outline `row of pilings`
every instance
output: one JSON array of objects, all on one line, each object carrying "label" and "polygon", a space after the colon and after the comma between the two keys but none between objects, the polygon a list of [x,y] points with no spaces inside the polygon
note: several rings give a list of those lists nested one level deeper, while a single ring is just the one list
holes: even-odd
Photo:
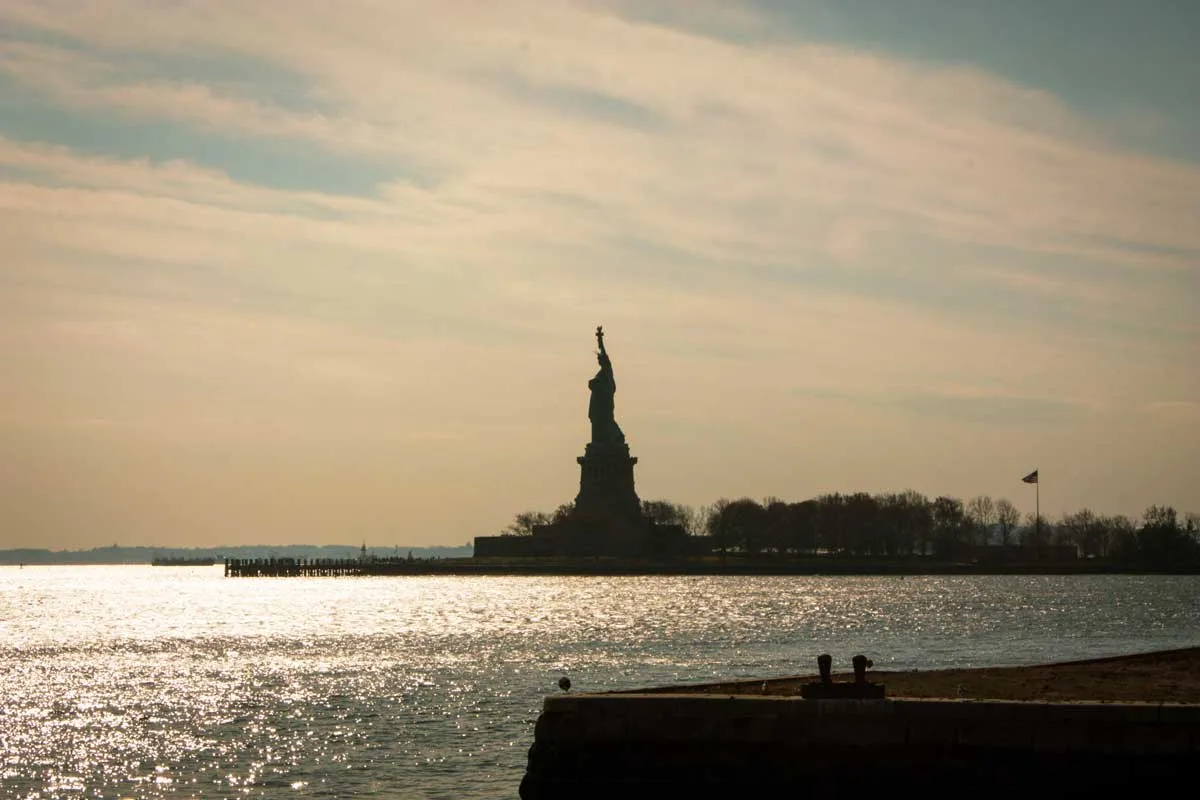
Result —
[{"label": "row of pilings", "polygon": [[226,559],[224,563],[224,576],[229,577],[321,577],[418,574],[428,571],[420,561],[404,558],[348,558],[344,559],[266,558],[251,559]]}]

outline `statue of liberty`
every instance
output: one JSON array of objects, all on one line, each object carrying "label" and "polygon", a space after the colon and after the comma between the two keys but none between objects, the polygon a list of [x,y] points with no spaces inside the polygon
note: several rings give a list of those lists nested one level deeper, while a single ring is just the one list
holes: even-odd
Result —
[{"label": "statue of liberty", "polygon": [[610,359],[605,349],[602,326],[597,326],[596,333],[599,350],[597,354],[600,369],[588,383],[591,392],[588,413],[592,432],[590,441],[594,444],[625,444],[625,437],[614,417],[614,397],[616,389],[615,380]]}]

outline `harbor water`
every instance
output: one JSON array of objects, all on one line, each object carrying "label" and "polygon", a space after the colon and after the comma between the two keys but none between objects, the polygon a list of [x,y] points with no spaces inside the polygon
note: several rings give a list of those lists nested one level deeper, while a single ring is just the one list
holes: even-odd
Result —
[{"label": "harbor water", "polygon": [[1200,576],[672,577],[437,577],[225,579],[217,567],[0,567],[0,798],[288,797],[515,798],[542,699],[565,673],[577,692],[813,672],[818,653],[833,653],[836,669],[849,669],[852,654],[865,653],[882,669],[1017,665],[1200,645]]}]

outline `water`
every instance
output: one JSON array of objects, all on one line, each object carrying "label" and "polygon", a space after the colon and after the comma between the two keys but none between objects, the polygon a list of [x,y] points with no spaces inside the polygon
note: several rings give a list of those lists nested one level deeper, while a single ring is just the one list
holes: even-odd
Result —
[{"label": "water", "polygon": [[93,567],[0,567],[0,796],[22,798],[77,797],[375,797],[514,798],[542,699],[564,672],[582,691],[813,672],[816,654],[829,651],[843,670],[857,651],[870,655],[880,669],[1010,665],[1200,645],[1200,576],[703,577],[561,578],[486,577],[223,579],[220,568]]}]

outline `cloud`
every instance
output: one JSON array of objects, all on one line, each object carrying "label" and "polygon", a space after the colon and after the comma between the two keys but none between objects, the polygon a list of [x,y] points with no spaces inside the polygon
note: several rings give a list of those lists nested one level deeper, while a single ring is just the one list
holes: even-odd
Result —
[{"label": "cloud", "polygon": [[988,426],[1014,426],[1032,423],[1062,423],[1096,411],[1094,402],[1054,397],[1022,396],[981,387],[963,386],[941,388],[929,387],[916,390],[905,388],[851,390],[832,387],[809,386],[795,390],[797,395],[835,403],[894,410],[924,416],[930,416],[947,423],[982,423]]},{"label": "cloud", "polygon": [[[924,63],[791,37],[750,9],[717,4],[732,34],[680,24],[691,3],[639,18],[619,3],[272,3],[10,2],[0,5],[0,74],[15,91],[0,99],[0,112],[25,104],[55,111],[57,125],[19,124],[0,113],[0,356],[21,385],[4,418],[160,421],[145,434],[190,436],[197,450],[217,441],[309,442],[314,458],[340,439],[364,448],[374,440],[411,443],[413,464],[450,459],[439,442],[472,451],[481,466],[466,479],[512,501],[516,478],[546,490],[563,477],[531,455],[576,439],[591,326],[605,322],[621,372],[621,418],[650,441],[664,416],[675,420],[677,466],[713,462],[697,495],[731,474],[760,478],[820,446],[861,465],[876,456],[879,419],[903,415],[906,425],[887,442],[897,469],[906,469],[946,421],[1004,433],[1020,448],[1042,447],[1014,432],[1030,421],[1062,427],[1064,438],[1165,398],[1193,401],[1200,228],[1200,168],[1122,149],[1055,98],[970,67]],[[98,125],[157,136],[152,157],[92,139]],[[269,150],[278,181],[244,164]],[[327,176],[341,164],[367,177],[336,184]],[[270,75],[269,90],[253,86],[257,69]]]},{"label": "cloud", "polygon": [[[333,111],[315,114],[247,101],[197,83],[126,82],[104,67],[104,49],[86,55],[43,47],[10,47],[9,72],[75,106],[185,121],[224,134],[306,139],[343,152],[367,152],[417,163],[445,195],[494,207],[499,198],[548,189],[594,202],[618,228],[707,257],[745,260],[748,241],[755,242],[773,259],[798,258],[800,241],[853,261],[868,255],[877,232],[904,230],[940,239],[1098,258],[1133,266],[1189,267],[1200,245],[1200,234],[1188,222],[1200,189],[1200,170],[1107,150],[1053,98],[968,69],[934,67],[803,42],[752,48],[561,4],[538,5],[515,19],[473,6],[439,12],[424,6],[389,8],[382,18],[345,5],[335,11],[319,4],[282,15],[278,7],[180,6],[140,9],[138,30],[97,19],[85,8],[51,16],[20,5],[9,13],[26,24],[45,25],[94,47],[161,52],[172,45],[208,52],[223,48],[304,75]],[[1160,253],[1131,253],[1117,242],[1164,248]],[[663,136],[648,133],[647,119],[662,120]]]},{"label": "cloud", "polygon": [[1139,410],[1143,413],[1165,421],[1187,422],[1193,424],[1200,423],[1200,400],[1170,400],[1168,401],[1156,401],[1145,405]]},{"label": "cloud", "polygon": [[[988,315],[988,285],[1034,301],[1043,319],[1119,319],[1195,333],[1177,288],[1194,284],[1199,232],[1187,222],[1200,194],[1198,170],[1108,149],[1051,97],[970,69],[924,65],[816,43],[776,39],[750,46],[569,4],[537,4],[516,18],[471,5],[440,12],[423,5],[341,9],[226,4],[146,6],[130,1],[112,15],[82,3],[52,7],[17,2],[0,11],[41,40],[0,44],[4,67],[14,79],[83,114],[112,114],[191,125],[212,135],[309,142],[339,154],[378,158],[381,179],[369,196],[271,190],[189,162],[90,157],[33,143],[0,142],[2,163],[41,180],[8,182],[0,191],[0,205],[22,216],[23,236],[47,246],[172,263],[226,263],[260,276],[267,290],[295,292],[294,271],[273,266],[295,241],[362,252],[377,264],[355,276],[377,286],[394,285],[396,260],[408,271],[456,276],[520,304],[580,302],[619,279],[656,296],[737,289],[748,299],[763,286],[923,304],[945,314],[963,308]],[[320,102],[320,111],[250,99],[217,81],[156,79],[146,65],[170,60],[177,51],[212,63],[222,53],[294,78],[297,92]],[[306,273],[327,289],[345,274],[315,265]],[[982,246],[1011,254],[1002,260],[946,251]],[[1085,279],[1062,268],[1069,261],[1092,264]],[[66,234],[55,219],[74,220]]]},{"label": "cloud", "polygon": [[1011,425],[1016,424],[1062,422],[1084,411],[1087,407],[1082,404],[1059,399],[1003,396],[981,396],[942,394],[920,394],[897,399],[894,404],[920,413],[948,419]]}]

